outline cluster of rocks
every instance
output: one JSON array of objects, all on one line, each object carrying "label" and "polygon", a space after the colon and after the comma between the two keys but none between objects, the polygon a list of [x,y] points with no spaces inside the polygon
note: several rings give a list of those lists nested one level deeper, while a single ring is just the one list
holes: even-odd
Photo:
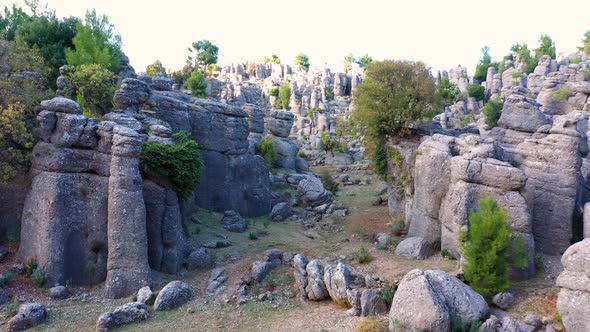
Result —
[{"label": "cluster of rocks", "polygon": [[302,296],[312,301],[320,301],[329,298],[340,305],[350,308],[349,313],[356,316],[367,316],[384,314],[388,311],[388,306],[384,298],[379,290],[382,285],[380,278],[374,275],[366,275],[353,271],[346,265],[342,263],[330,264],[326,265],[319,259],[308,260],[304,255],[296,254],[293,259],[294,276],[297,288]]}]

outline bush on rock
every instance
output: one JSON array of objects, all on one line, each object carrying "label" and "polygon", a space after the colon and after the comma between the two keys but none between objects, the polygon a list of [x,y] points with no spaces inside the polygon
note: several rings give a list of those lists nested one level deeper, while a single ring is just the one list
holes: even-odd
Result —
[{"label": "bush on rock", "polygon": [[197,144],[194,140],[190,139],[188,134],[184,132],[178,132],[172,136],[175,144],[171,145],[160,144],[153,142],[145,142],[143,150],[142,163],[159,174],[168,178],[171,182],[180,199],[187,200],[191,195],[196,186],[199,182],[203,165],[200,155],[199,148]]}]

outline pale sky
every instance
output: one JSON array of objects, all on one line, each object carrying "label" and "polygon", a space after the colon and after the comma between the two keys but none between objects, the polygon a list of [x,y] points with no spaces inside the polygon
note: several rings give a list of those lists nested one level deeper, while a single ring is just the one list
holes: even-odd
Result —
[{"label": "pale sky", "polygon": [[[460,64],[467,67],[471,75],[481,53],[481,48],[486,45],[491,47],[491,55],[496,60],[508,53],[512,43],[525,42],[532,49],[537,47],[540,34],[548,34],[556,43],[558,53],[571,53],[580,45],[584,32],[590,29],[590,0],[565,0],[557,1],[535,0],[406,0],[402,1],[388,0],[335,1],[313,0],[282,1],[278,0],[201,0],[185,1],[177,0],[155,1],[121,0],[47,0],[49,7],[61,17],[70,15],[82,17],[87,9],[95,7],[99,14],[106,14],[122,37],[125,51],[137,71],[144,71],[147,64],[159,60],[168,68],[181,68],[188,54],[187,48],[193,41],[207,39],[219,46],[219,65],[260,59],[264,55],[277,54],[284,63],[292,63],[295,54],[302,52],[308,55],[312,66],[327,63],[336,68],[341,68],[343,57],[350,52],[359,55],[367,53],[375,60],[392,59],[420,60],[435,69],[446,69]],[[9,0],[0,3],[14,3]]]}]

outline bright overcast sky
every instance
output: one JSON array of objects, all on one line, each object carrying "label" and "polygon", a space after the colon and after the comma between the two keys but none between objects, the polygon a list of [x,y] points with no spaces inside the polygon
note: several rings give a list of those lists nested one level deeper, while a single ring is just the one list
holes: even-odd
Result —
[{"label": "bright overcast sky", "polygon": [[391,59],[421,60],[435,69],[446,69],[461,64],[468,67],[471,74],[481,54],[481,48],[486,45],[491,47],[491,55],[495,60],[506,54],[514,42],[526,42],[531,49],[536,47],[540,34],[548,34],[556,43],[558,53],[571,53],[580,45],[584,32],[590,29],[590,0],[567,0],[557,1],[535,0],[403,0],[341,0],[337,1],[315,0],[282,1],[276,0],[140,1],[136,0],[49,0],[47,5],[61,17],[70,15],[82,17],[87,9],[96,8],[97,12],[108,16],[123,39],[124,49],[136,70],[143,71],[148,64],[160,59],[166,68],[181,68],[187,56],[187,48],[193,41],[207,39],[219,46],[219,64],[260,59],[263,55],[277,54],[284,62],[291,63],[295,54],[302,52],[308,55],[312,66],[327,63],[340,69],[344,55],[351,53],[358,55],[368,53],[374,60]]}]

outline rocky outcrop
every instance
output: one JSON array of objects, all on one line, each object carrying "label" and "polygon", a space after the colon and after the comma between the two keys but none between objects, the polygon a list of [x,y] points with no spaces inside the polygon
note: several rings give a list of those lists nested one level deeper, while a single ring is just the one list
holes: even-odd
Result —
[{"label": "rocky outcrop", "polygon": [[567,331],[578,332],[586,331],[590,330],[590,322],[587,317],[590,317],[590,277],[588,273],[590,270],[590,239],[586,239],[569,247],[562,257],[561,261],[564,269],[557,279],[557,286],[561,287],[557,301],[557,308],[563,320],[563,323]]},{"label": "rocky outcrop", "polygon": [[127,127],[115,126],[113,130],[112,147],[112,154],[110,170],[108,198],[108,250],[107,273],[105,287],[107,297],[118,298],[131,295],[144,284],[149,282],[150,269],[148,262],[148,251],[145,245],[147,243],[146,212],[143,196],[142,178],[140,172],[139,158],[142,150],[142,141],[137,132]]},{"label": "rocky outcrop", "polygon": [[316,207],[325,204],[331,203],[333,199],[332,193],[326,190],[323,186],[321,180],[314,176],[310,175],[311,176],[306,176],[298,183],[297,188],[297,195],[300,200],[307,206]]},{"label": "rocky outcrop", "polygon": [[43,323],[47,318],[47,311],[44,305],[37,303],[24,303],[19,306],[17,313],[13,317],[8,320],[7,330],[8,332],[25,330],[34,327]]},{"label": "rocky outcrop", "polygon": [[426,331],[451,331],[451,319],[461,319],[462,322],[467,323],[478,321],[487,316],[489,309],[483,297],[475,292],[469,287],[456,278],[442,271],[424,271],[416,269],[406,274],[400,283],[392,301],[391,309],[389,314],[390,324],[390,329],[412,330],[416,329]]}]

